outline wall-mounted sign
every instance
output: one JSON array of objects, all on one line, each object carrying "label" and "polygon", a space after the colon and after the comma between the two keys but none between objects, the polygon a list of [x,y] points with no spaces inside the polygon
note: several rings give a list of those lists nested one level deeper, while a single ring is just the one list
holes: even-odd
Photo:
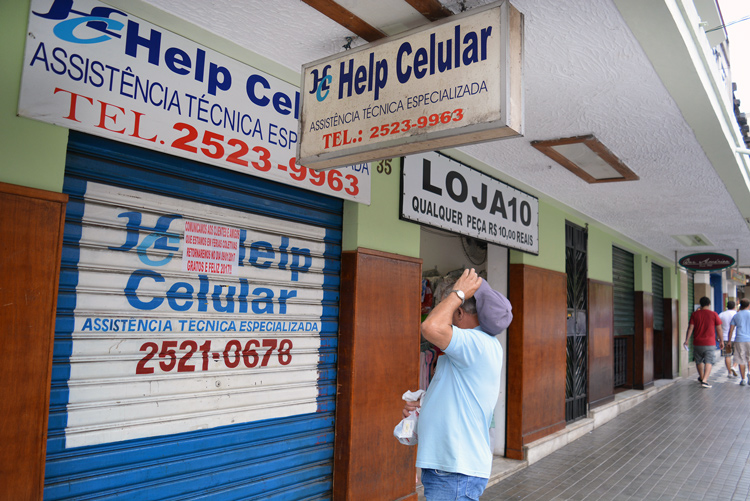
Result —
[{"label": "wall-mounted sign", "polygon": [[341,54],[303,65],[302,101],[297,161],[314,169],[320,169],[473,143],[523,134],[522,62],[523,58],[523,15],[506,0],[418,28]]},{"label": "wall-mounted sign", "polygon": [[158,151],[349,200],[370,204],[369,164],[359,164],[324,173],[314,171],[296,162],[295,156],[298,137],[299,91],[297,87],[134,16],[92,0],[32,0],[18,111],[19,115]]},{"label": "wall-mounted sign", "polygon": [[716,253],[697,253],[682,257],[679,261],[680,266],[693,271],[716,271],[731,267],[735,264],[735,259],[728,255]]},{"label": "wall-mounted sign", "polygon": [[538,199],[530,195],[439,153],[430,152],[405,157],[402,166],[401,207],[401,218],[538,255]]}]

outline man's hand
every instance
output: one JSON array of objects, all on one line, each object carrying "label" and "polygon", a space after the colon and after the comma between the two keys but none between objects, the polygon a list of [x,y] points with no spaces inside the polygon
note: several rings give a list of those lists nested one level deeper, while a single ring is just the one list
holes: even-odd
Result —
[{"label": "man's hand", "polygon": [[694,329],[694,325],[693,324],[689,324],[684,345],[685,349],[689,349],[688,348],[689,341]]},{"label": "man's hand", "polygon": [[465,299],[468,299],[473,296],[476,291],[480,286],[482,282],[482,278],[478,276],[474,268],[470,269],[466,269],[456,282],[453,289],[455,289],[463,291],[465,295]]},{"label": "man's hand", "polygon": [[419,411],[420,405],[419,401],[405,401],[405,405],[403,410],[402,411],[402,416],[405,418],[409,416],[411,412],[415,411]]},{"label": "man's hand", "polygon": [[[449,346],[453,333],[453,315],[461,306],[461,301],[458,295],[451,292],[443,298],[432,310],[422,324],[421,331],[425,339],[443,351]],[[464,299],[470,299],[481,285],[482,280],[473,268],[471,269],[466,269],[454,284],[452,289],[464,291]]]}]

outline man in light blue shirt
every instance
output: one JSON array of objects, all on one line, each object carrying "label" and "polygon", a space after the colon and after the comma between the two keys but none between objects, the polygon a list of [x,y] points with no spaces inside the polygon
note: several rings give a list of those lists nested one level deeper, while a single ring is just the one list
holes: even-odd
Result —
[{"label": "man in light blue shirt", "polygon": [[732,338],[729,336],[731,328],[731,320],[736,314],[735,305],[737,304],[733,301],[729,300],[725,311],[719,314],[719,317],[722,322],[722,331],[724,338],[725,346],[722,351],[722,355],[725,359],[725,363],[729,378],[736,377],[737,373],[734,368],[733,355]]},{"label": "man in light blue shirt", "polygon": [[[740,383],[741,387],[746,385],[745,378],[748,365],[750,358],[750,310],[747,308],[750,307],[750,300],[743,298],[740,302],[740,309],[730,322],[730,328],[729,339],[732,340],[734,334],[734,353],[735,361],[739,363],[741,379]],[[750,382],[750,375],[748,375],[748,382]]]},{"label": "man in light blue shirt", "polygon": [[[506,327],[512,317],[508,300],[488,287],[473,269],[465,271],[455,284],[453,289],[432,311],[422,325],[422,335],[445,353],[439,359],[434,377],[423,400],[419,415],[417,464],[422,470],[422,480],[426,500],[477,500],[484,490],[491,472],[492,454],[490,447],[489,432],[493,411],[499,394],[503,353],[500,343],[494,336]],[[493,334],[481,329],[476,303],[481,299],[473,297],[481,285],[497,298],[487,302],[486,311],[495,311],[494,318],[503,317],[503,325],[495,324]],[[417,403],[407,403],[403,415],[417,408]]]}]

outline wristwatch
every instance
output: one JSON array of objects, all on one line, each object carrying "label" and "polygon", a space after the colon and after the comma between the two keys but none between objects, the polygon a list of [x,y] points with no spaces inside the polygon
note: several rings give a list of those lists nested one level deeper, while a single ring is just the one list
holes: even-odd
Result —
[{"label": "wristwatch", "polygon": [[463,291],[461,290],[453,289],[455,290],[451,290],[451,293],[454,293],[454,291],[461,300],[462,301],[461,306],[463,306],[465,299],[465,295]]}]

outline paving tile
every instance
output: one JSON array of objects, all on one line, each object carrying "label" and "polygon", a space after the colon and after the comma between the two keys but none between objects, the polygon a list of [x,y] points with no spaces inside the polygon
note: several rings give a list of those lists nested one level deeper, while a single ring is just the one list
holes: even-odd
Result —
[{"label": "paving tile", "polygon": [[681,380],[561,449],[487,489],[481,500],[488,501],[513,499],[548,501],[554,499],[577,501],[612,500],[735,500],[750,501],[750,392],[726,376],[726,369],[715,367],[711,380],[713,388],[705,389],[694,383],[693,378]]}]

